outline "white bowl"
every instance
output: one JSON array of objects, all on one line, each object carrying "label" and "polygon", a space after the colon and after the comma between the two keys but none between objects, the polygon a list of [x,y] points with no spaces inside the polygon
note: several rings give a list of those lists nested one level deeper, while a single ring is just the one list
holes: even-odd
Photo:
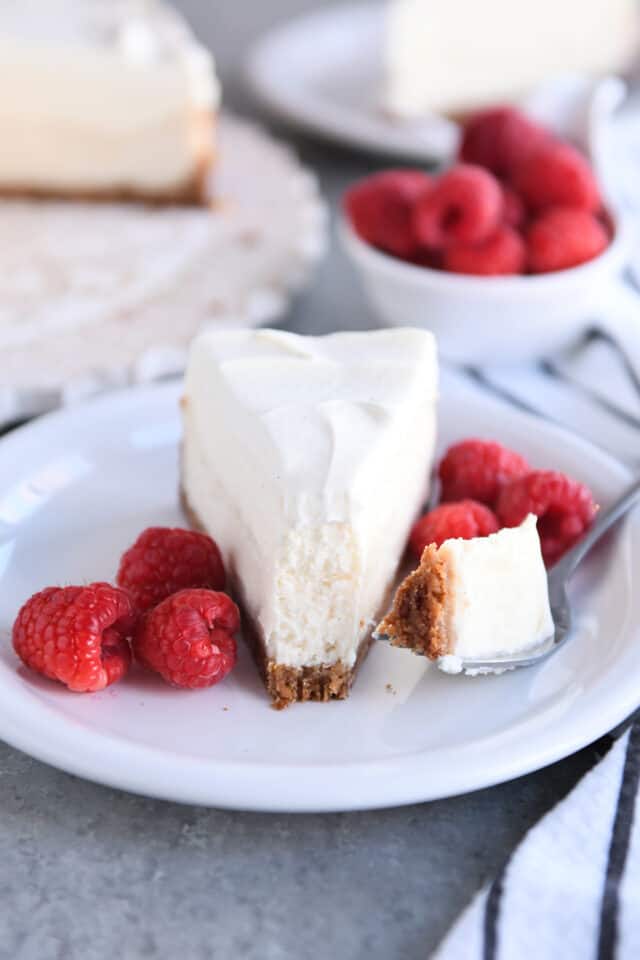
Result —
[{"label": "white bowl", "polygon": [[463,363],[516,362],[568,346],[597,314],[606,308],[612,283],[625,262],[626,232],[619,218],[613,218],[613,238],[608,248],[593,260],[576,268],[535,276],[480,277],[455,274],[414,265],[389,256],[366,244],[343,217],[340,226],[341,242],[360,275],[366,294],[383,325],[423,327],[435,332],[441,353],[447,359]]}]

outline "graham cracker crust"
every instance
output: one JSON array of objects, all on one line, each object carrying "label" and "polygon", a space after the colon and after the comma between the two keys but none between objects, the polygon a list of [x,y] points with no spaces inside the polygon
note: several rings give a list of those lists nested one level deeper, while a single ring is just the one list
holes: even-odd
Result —
[{"label": "graham cracker crust", "polygon": [[431,544],[424,549],[419,567],[406,577],[397,589],[391,611],[376,628],[376,634],[388,637],[392,645],[410,649],[434,660],[450,653],[444,618],[444,608],[446,593],[446,581],[445,562],[439,558],[437,546]]},{"label": "graham cracker crust", "polygon": [[[248,613],[241,585],[233,570],[227,570],[231,592],[241,611],[244,637],[275,709],[281,710],[295,702],[341,700],[348,696],[357,670],[367,654],[373,638],[371,633],[367,634],[360,643],[354,665],[348,668],[341,660],[333,663],[298,668],[278,663],[268,658],[263,636],[258,625]],[[180,484],[180,499],[182,507],[192,527],[204,533],[208,532],[189,502],[184,487]]]},{"label": "graham cracker crust", "polygon": [[210,206],[212,201],[209,179],[216,158],[213,146],[215,129],[215,117],[203,112],[194,119],[194,134],[199,145],[193,168],[187,179],[165,189],[145,190],[132,187],[97,188],[97,189],[38,187],[26,184],[0,184],[0,199],[35,200],[59,200],[71,202],[106,203],[140,203],[152,206]]},{"label": "graham cracker crust", "polygon": [[[239,603],[242,614],[245,641],[251,652],[275,709],[281,710],[295,702],[327,702],[333,699],[342,700],[348,697],[357,670],[367,653],[373,638],[370,633],[361,641],[355,663],[351,668],[339,661],[332,664],[310,666],[298,668],[274,662],[268,658],[262,636],[256,624],[246,613],[246,606],[240,598]],[[236,598],[241,595],[235,589],[233,594]]]}]

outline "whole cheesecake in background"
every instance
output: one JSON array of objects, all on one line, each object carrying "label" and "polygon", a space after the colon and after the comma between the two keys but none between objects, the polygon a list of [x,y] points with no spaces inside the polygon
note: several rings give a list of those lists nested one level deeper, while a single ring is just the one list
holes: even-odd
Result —
[{"label": "whole cheesecake in background", "polygon": [[492,103],[514,100],[555,75],[573,71],[596,75],[628,69],[639,49],[640,13],[636,0],[445,0],[390,0],[386,34],[384,107],[393,115],[406,119],[431,112],[460,114]]},{"label": "whole cheesecake in background", "polygon": [[185,21],[165,3],[155,0],[5,0],[0,6],[0,87],[5,91],[0,100],[0,196],[45,196],[97,200],[137,200],[172,203],[201,203],[207,200],[207,178],[214,156],[214,128],[220,93],[211,56],[195,39]]},{"label": "whole cheesecake in background", "polygon": [[343,699],[348,693],[356,667],[367,650],[374,621],[385,608],[412,523],[427,495],[436,431],[437,363],[433,335],[413,328],[309,337],[267,330],[203,333],[192,346],[185,383],[182,485],[183,500],[193,523],[214,537],[222,551],[235,596],[243,608],[245,631],[269,692],[277,707],[299,700]]}]

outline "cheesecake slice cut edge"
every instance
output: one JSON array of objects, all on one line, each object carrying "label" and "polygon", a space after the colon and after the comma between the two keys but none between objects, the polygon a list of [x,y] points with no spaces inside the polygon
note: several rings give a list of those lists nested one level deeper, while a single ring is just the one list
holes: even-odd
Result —
[{"label": "cheesecake slice cut edge", "polygon": [[[236,571],[227,569],[230,591],[241,611],[243,639],[250,652],[274,707],[280,710],[295,702],[314,701],[326,702],[335,699],[341,700],[347,698],[359,667],[366,656],[373,641],[372,629],[368,630],[359,642],[354,662],[349,666],[341,661],[332,663],[295,666],[277,662],[269,656],[259,623],[251,614],[241,578]],[[212,535],[191,505],[185,489],[181,484],[180,491],[181,506],[193,529]],[[381,603],[379,613],[386,608],[392,595],[390,590],[385,602]]]}]

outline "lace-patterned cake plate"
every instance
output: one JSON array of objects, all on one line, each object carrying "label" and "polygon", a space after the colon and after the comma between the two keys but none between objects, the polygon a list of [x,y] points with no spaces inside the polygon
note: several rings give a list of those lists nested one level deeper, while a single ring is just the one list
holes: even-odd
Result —
[{"label": "lace-patterned cake plate", "polygon": [[326,212],[316,181],[288,149],[251,124],[226,115],[220,119],[220,160],[214,172],[215,205],[211,210],[54,202],[3,201],[0,206],[0,245],[3,251],[3,268],[0,272],[0,426],[114,387],[151,381],[181,371],[190,339],[205,325],[258,325],[274,321],[283,312],[292,293],[304,283],[326,246]]}]

